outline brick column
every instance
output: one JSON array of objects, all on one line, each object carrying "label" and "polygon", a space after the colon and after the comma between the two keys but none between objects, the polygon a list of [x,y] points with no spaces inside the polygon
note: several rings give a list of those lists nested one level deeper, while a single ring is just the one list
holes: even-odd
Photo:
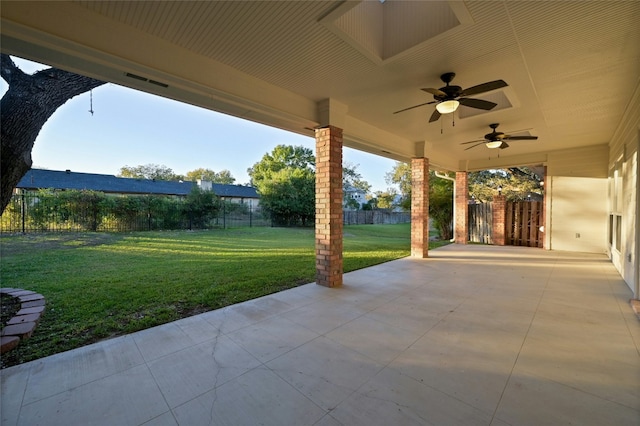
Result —
[{"label": "brick column", "polygon": [[316,129],[315,135],[316,141],[316,220],[315,224],[316,256],[316,284],[328,287],[342,286],[343,274],[343,226],[342,203],[343,199],[342,180],[342,129],[332,126]]},{"label": "brick column", "polygon": [[506,199],[504,195],[497,195],[493,197],[492,208],[492,218],[493,222],[492,231],[492,244],[504,246],[506,243]]},{"label": "brick column", "polygon": [[428,258],[429,232],[429,162],[427,158],[413,158],[411,164],[412,170],[411,221],[411,256],[419,258]]},{"label": "brick column", "polygon": [[455,182],[456,188],[455,211],[456,211],[454,220],[455,222],[455,234],[454,236],[456,244],[467,244],[469,239],[468,234],[469,234],[468,223],[468,176],[467,172],[456,172]]}]

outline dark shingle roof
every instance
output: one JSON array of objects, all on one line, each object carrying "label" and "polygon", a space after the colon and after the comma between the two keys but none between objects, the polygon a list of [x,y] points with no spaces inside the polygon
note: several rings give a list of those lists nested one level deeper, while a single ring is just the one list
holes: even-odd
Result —
[{"label": "dark shingle roof", "polygon": [[213,183],[213,191],[217,196],[222,197],[249,198],[260,198],[255,188],[247,186],[235,185],[217,184]]},{"label": "dark shingle roof", "polygon": [[[166,181],[117,177],[113,175],[108,175],[36,169],[30,169],[18,184],[17,189],[58,189],[93,190],[108,193],[135,194],[179,195],[186,196],[197,183],[191,182]],[[255,188],[237,185],[213,184],[213,190],[216,195],[223,197],[248,198],[259,198]]]}]

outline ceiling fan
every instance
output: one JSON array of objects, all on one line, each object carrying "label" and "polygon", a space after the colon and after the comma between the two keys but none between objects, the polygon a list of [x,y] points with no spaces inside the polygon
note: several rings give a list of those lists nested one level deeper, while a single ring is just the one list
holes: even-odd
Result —
[{"label": "ceiling fan", "polygon": [[448,85],[454,78],[456,74],[452,72],[441,74],[441,79],[446,85],[440,89],[430,88],[426,88],[420,89],[431,94],[432,94],[435,100],[417,105],[394,112],[395,114],[426,105],[431,104],[436,104],[436,108],[429,120],[430,123],[438,120],[442,114],[452,113],[461,105],[478,109],[490,110],[496,106],[496,103],[480,99],[468,98],[469,95],[474,95],[490,91],[507,86],[509,85],[502,80],[497,80],[477,85],[463,90],[460,86]]},{"label": "ceiling fan", "polygon": [[474,140],[461,143],[462,145],[469,144],[474,144],[464,150],[468,150],[477,146],[484,144],[491,149],[498,148],[502,150],[510,146],[505,141],[526,140],[537,140],[538,136],[514,136],[505,134],[496,130],[500,123],[493,123],[488,126],[492,129],[492,132],[485,135],[483,139]]}]

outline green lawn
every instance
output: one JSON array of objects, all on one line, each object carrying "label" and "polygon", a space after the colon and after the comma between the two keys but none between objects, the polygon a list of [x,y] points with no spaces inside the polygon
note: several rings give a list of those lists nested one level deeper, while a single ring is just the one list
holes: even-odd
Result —
[{"label": "green lawn", "polygon": [[[2,257],[1,266],[2,287],[24,288],[43,294],[47,301],[47,309],[33,336],[2,357],[2,366],[5,367],[81,346],[103,339],[147,328],[201,312],[218,308],[314,281],[314,229],[254,228],[196,232],[153,232],[122,234],[59,234],[4,236],[0,239]],[[365,225],[344,227],[344,268],[346,272],[409,255],[410,224],[400,225]]]}]

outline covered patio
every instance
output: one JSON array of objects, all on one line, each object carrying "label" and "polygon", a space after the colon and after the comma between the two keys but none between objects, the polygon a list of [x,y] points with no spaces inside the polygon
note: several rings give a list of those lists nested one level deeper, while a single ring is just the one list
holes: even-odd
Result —
[{"label": "covered patio", "polygon": [[[637,189],[640,136],[640,25],[640,2],[619,1],[412,1],[392,0],[370,1],[311,0],[297,1],[118,2],[114,1],[5,2],[0,12],[2,53],[33,60],[72,72],[314,138],[316,145],[316,282],[322,286],[339,287],[342,283],[342,150],[346,147],[412,164],[412,257],[428,258],[429,172],[456,174],[456,243],[467,243],[468,173],[525,166],[543,170],[544,201],[542,224],[544,249],[606,254],[637,299],[640,292],[639,218]],[[229,143],[213,134],[211,144]],[[493,201],[503,202],[498,189]]]},{"label": "covered patio", "polygon": [[[316,140],[316,283],[304,286],[2,371],[2,425],[73,424],[138,425],[264,424],[283,425],[393,425],[397,424],[524,425],[530,424],[637,425],[640,421],[640,326],[627,301],[640,293],[638,154],[640,143],[639,2],[396,1],[316,1],[274,2],[3,2],[0,31],[3,52],[55,67],[311,137]],[[345,146],[407,163],[412,167],[412,257],[343,275],[342,265],[342,150]],[[544,169],[544,249],[467,245],[468,172],[530,165]],[[456,173],[456,245],[428,251],[429,171]],[[458,75],[453,83],[469,90],[500,79],[508,85],[475,94],[476,102],[496,104],[492,109],[462,107],[433,121],[435,97],[452,71]],[[500,123],[505,133],[538,138],[497,150],[484,143],[489,126]],[[465,143],[480,141],[473,150]]]},{"label": "covered patio", "polygon": [[628,302],[633,294],[605,255],[523,248],[454,244],[429,252],[429,259],[406,258],[345,274],[342,288],[331,288],[310,284],[233,306],[2,370],[2,425],[312,425],[539,425],[544,424],[637,425],[640,420],[640,356],[640,326]]}]

